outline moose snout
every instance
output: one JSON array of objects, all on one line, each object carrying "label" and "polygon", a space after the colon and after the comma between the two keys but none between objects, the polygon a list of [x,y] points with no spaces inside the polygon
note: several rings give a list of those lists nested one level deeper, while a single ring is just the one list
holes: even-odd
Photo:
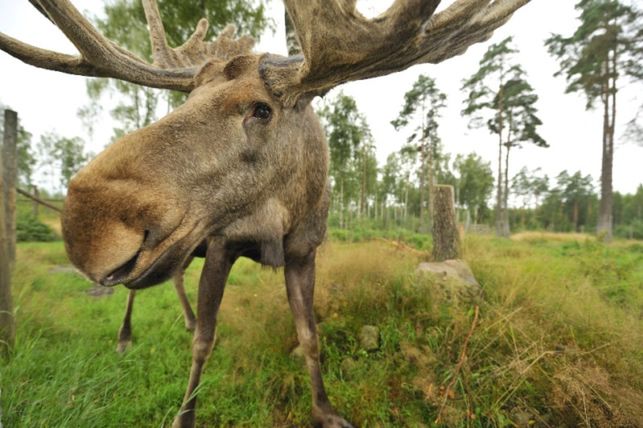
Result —
[{"label": "moose snout", "polygon": [[105,182],[99,186],[86,185],[82,180],[76,180],[70,185],[64,207],[62,219],[63,236],[70,261],[92,280],[106,286],[111,286],[131,280],[133,275],[138,274],[155,258],[167,239],[181,223],[185,213],[177,208],[178,204],[154,204],[144,196],[159,193],[157,189],[142,189],[134,195],[130,192],[117,189],[110,182]]}]

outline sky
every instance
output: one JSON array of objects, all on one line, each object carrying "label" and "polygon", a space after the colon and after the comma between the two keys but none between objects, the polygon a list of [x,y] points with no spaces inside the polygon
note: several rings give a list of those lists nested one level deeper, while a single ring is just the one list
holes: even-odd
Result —
[{"label": "sky", "polygon": [[[547,53],[544,41],[551,33],[571,34],[578,25],[573,0],[533,0],[514,15],[510,21],[496,32],[490,41],[472,46],[465,54],[436,65],[424,64],[388,76],[345,84],[331,91],[325,98],[331,98],[340,91],[355,98],[359,109],[365,116],[374,137],[379,162],[383,163],[389,153],[400,149],[408,134],[395,131],[390,122],[397,117],[402,107],[404,94],[421,73],[433,77],[442,91],[448,95],[447,107],[443,111],[439,129],[445,151],[454,154],[477,153],[496,170],[497,138],[485,129],[469,130],[467,118],[461,116],[465,94],[460,91],[463,80],[474,73],[482,56],[490,44],[512,35],[519,52],[516,59],[527,72],[528,79],[539,96],[537,107],[543,124],[539,132],[551,146],[545,149],[527,145],[511,152],[510,177],[524,167],[532,170],[539,168],[551,178],[563,170],[592,175],[598,188],[601,160],[602,116],[600,110],[586,111],[583,94],[565,94],[565,78],[552,76],[559,70],[557,62]],[[88,150],[97,153],[109,142],[114,124],[106,107],[90,136],[76,115],[78,109],[88,103],[84,78],[31,67],[0,51],[0,102],[17,111],[22,125],[34,135],[35,143],[44,132],[54,131],[67,137],[80,136],[87,141]],[[626,141],[622,136],[626,123],[634,117],[639,106],[643,105],[643,87],[639,84],[620,87],[617,123],[617,140],[614,161],[614,190],[626,193],[633,193],[639,184],[643,184],[643,142]],[[46,20],[26,1],[0,0],[0,31],[35,46],[67,53],[76,53],[74,48],[56,28]],[[286,54],[283,26],[283,4],[272,0],[268,2],[270,16],[275,20],[275,33],[263,35],[254,51]],[[392,1],[380,0],[358,0],[358,8],[365,16],[374,16],[385,10]],[[88,16],[101,15],[103,0],[74,0],[75,5]],[[454,2],[444,0],[440,10]]]}]

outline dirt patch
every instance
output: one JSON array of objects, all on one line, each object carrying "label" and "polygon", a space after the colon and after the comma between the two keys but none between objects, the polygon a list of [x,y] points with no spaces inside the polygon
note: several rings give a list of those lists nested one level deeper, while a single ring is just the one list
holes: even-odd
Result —
[{"label": "dirt patch", "polygon": [[91,288],[86,291],[87,294],[93,297],[102,297],[110,295],[114,293],[114,288],[112,287],[105,287],[98,285],[94,284]]}]

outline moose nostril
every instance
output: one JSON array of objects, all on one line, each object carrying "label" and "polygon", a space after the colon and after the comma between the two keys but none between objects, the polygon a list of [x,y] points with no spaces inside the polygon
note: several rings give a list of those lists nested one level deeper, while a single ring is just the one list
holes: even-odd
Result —
[{"label": "moose nostril", "polygon": [[148,242],[149,237],[150,235],[150,231],[147,229],[144,230],[143,242],[142,247],[145,247]]}]

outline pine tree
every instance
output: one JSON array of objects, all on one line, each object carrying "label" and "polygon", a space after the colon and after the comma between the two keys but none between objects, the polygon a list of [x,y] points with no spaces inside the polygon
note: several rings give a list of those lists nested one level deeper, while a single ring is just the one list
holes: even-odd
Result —
[{"label": "pine tree", "polygon": [[419,153],[419,177],[420,185],[419,190],[420,194],[419,207],[419,230],[423,229],[425,224],[431,223],[423,217],[428,206],[429,217],[431,216],[432,198],[437,159],[441,153],[440,140],[438,133],[438,119],[440,115],[440,110],[445,107],[446,95],[441,92],[432,78],[424,75],[420,75],[409,91],[404,96],[404,103],[399,115],[391,124],[398,130],[409,126],[413,127],[405,149],[409,153]]},{"label": "pine tree", "polygon": [[626,80],[643,80],[643,13],[636,8],[618,0],[580,0],[575,7],[579,12],[579,26],[571,36],[566,37],[559,34],[552,35],[546,42],[550,53],[559,60],[561,69],[556,75],[564,75],[568,85],[565,92],[584,92],[587,99],[586,109],[594,109],[595,101],[599,100],[603,110],[601,188],[600,209],[597,230],[608,240],[613,236],[613,190],[612,186],[614,141],[617,110],[617,94],[619,89]]},{"label": "pine tree", "polygon": [[[542,123],[536,115],[535,103],[539,99],[526,79],[526,74],[520,65],[514,63],[513,56],[517,51],[511,44],[513,39],[509,37],[499,43],[491,45],[481,60],[479,70],[463,83],[462,89],[468,93],[462,113],[470,118],[470,126],[481,127],[485,121],[490,132],[498,136],[498,165],[496,199],[496,232],[498,236],[509,236],[508,200],[509,186],[508,174],[510,149],[519,147],[523,142],[529,142],[541,147],[548,147],[546,143],[536,130]],[[503,146],[505,150],[504,167],[503,169]]]}]

